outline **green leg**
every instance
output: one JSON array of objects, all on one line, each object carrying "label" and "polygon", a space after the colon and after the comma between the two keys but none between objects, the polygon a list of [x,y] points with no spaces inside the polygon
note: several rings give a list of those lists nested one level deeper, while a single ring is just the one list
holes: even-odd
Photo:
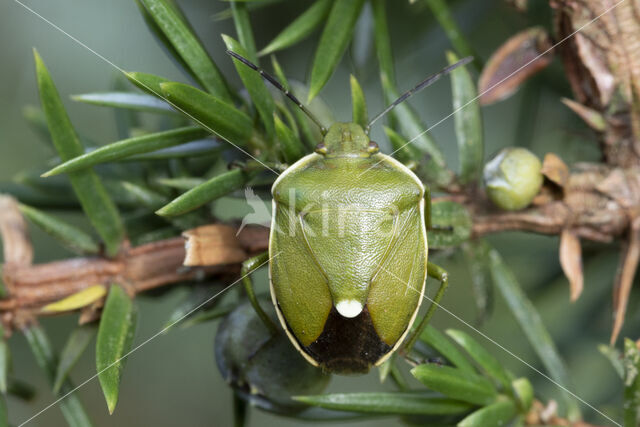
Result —
[{"label": "green leg", "polygon": [[252,281],[250,275],[269,260],[269,252],[265,252],[255,256],[244,261],[241,270],[241,275],[244,287],[250,302],[257,314],[272,334],[276,334],[278,330],[276,326],[269,316],[264,311],[260,306],[256,296]]},{"label": "green leg", "polygon": [[429,323],[435,311],[439,305],[448,285],[448,275],[447,271],[433,263],[429,262],[427,264],[427,272],[428,276],[439,280],[441,284],[438,291],[425,315],[420,323],[413,333],[409,338],[403,348],[404,355],[409,353],[424,329]]},{"label": "green leg", "polygon": [[425,221],[427,230],[432,230],[432,208],[431,191],[429,186],[425,184]]}]

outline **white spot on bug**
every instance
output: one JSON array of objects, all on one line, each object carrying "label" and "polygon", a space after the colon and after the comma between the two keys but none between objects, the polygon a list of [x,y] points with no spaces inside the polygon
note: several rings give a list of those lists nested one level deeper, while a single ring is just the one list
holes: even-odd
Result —
[{"label": "white spot on bug", "polygon": [[363,309],[363,305],[359,301],[353,300],[341,300],[336,305],[336,309],[339,313],[341,315],[346,318],[353,318],[357,316],[361,313]]}]

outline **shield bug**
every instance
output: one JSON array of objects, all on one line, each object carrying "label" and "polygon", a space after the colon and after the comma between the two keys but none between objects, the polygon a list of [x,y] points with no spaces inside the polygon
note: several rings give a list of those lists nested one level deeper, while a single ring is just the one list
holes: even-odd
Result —
[{"label": "shield bug", "polygon": [[[423,298],[427,275],[440,280],[441,286],[423,319],[404,345],[404,350],[408,352],[434,312],[448,283],[446,271],[428,261],[427,229],[431,227],[431,200],[429,190],[411,170],[393,158],[379,152],[377,144],[369,139],[368,130],[372,124],[397,105],[457,67],[472,60],[466,58],[431,76],[401,96],[363,128],[355,123],[334,123],[326,130],[295,96],[290,93],[274,78],[240,55],[228,50],[232,56],[258,72],[300,107],[321,129],[324,138],[312,153],[302,158],[286,169],[272,185],[273,207],[269,252],[248,260],[242,269],[245,275],[269,260],[271,296],[280,322],[291,342],[309,363],[331,373],[346,374],[367,373],[371,367],[380,365],[401,346],[411,329]],[[258,304],[249,279],[245,277],[245,286],[256,311],[271,328],[275,328]]]}]

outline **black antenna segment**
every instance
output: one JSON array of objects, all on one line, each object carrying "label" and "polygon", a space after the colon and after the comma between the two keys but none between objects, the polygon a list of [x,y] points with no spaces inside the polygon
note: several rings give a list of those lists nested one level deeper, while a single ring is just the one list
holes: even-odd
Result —
[{"label": "black antenna segment", "polygon": [[228,49],[226,53],[238,60],[250,68],[256,71],[266,80],[279,90],[299,107],[320,129],[321,134],[323,135],[327,134],[327,130],[315,116],[288,90],[275,78],[244,57]]},{"label": "black antenna segment", "polygon": [[448,74],[456,68],[464,65],[472,61],[473,57],[469,56],[464,58],[453,64],[446,67],[440,71],[428,77],[417,85],[412,89],[404,93],[384,110],[372,119],[367,126],[366,133],[368,134],[371,127],[375,122],[381,118],[398,105],[408,99],[408,98],[434,83],[442,77]]}]

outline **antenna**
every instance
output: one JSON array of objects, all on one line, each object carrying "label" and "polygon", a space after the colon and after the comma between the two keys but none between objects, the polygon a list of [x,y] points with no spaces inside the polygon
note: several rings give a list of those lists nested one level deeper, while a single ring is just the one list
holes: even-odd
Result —
[{"label": "antenna", "polygon": [[279,90],[299,107],[320,129],[321,134],[323,135],[327,134],[327,130],[315,116],[288,90],[275,78],[244,57],[228,49],[226,53],[238,60],[250,68],[256,71],[266,80]]},{"label": "antenna", "polygon": [[371,127],[374,123],[398,105],[413,95],[432,84],[458,67],[466,64],[472,61],[473,57],[469,56],[464,58],[453,64],[446,67],[440,71],[428,77],[417,85],[412,89],[404,93],[384,110],[372,119],[367,126],[366,133],[368,134]]}]

